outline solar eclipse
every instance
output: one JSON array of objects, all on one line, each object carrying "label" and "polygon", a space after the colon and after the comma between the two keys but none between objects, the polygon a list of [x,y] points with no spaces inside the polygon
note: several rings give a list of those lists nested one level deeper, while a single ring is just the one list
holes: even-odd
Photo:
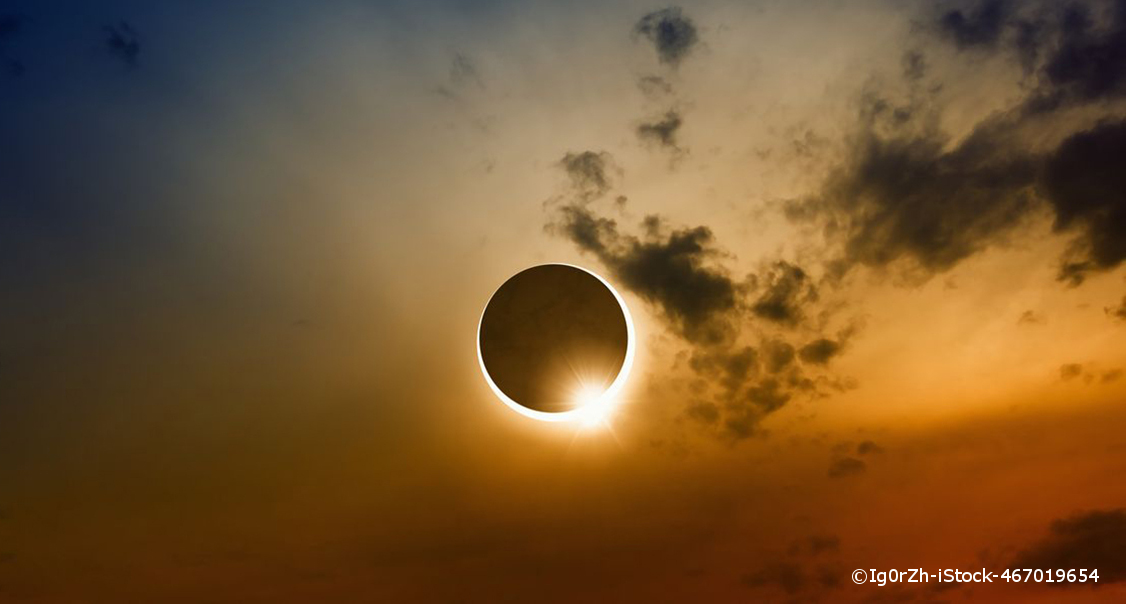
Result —
[{"label": "solar eclipse", "polygon": [[478,328],[477,343],[478,357],[483,374],[493,392],[510,408],[527,417],[539,420],[597,422],[609,411],[628,376],[634,355],[634,328],[625,301],[604,278],[586,269],[566,264],[544,264],[525,269],[505,281],[493,294],[482,313]]}]

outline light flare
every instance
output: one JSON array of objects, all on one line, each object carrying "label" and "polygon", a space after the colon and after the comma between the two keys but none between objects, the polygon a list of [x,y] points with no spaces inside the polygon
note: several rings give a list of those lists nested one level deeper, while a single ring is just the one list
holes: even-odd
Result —
[{"label": "light flare", "polygon": [[614,402],[604,389],[594,386],[582,386],[576,396],[576,414],[575,418],[578,424],[584,428],[595,428],[607,425],[613,409]]}]

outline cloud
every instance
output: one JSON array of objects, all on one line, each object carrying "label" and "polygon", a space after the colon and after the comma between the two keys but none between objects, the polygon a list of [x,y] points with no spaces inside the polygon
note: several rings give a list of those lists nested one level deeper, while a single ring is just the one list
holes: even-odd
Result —
[{"label": "cloud", "polygon": [[1126,173],[1121,168],[1121,158],[1126,156],[1126,122],[1101,124],[1090,130],[1074,134],[1063,142],[1047,161],[1044,171],[1043,186],[1045,195],[1055,212],[1054,230],[1058,232],[1078,232],[1068,259],[1061,268],[1060,279],[1077,285],[1089,272],[1106,270],[1119,266],[1126,258]]},{"label": "cloud", "polygon": [[839,342],[825,338],[820,338],[809,343],[802,347],[799,352],[799,356],[803,362],[812,364],[825,365],[842,350]]},{"label": "cloud", "polygon": [[[1075,287],[1093,273],[1111,270],[1126,262],[1126,176],[1115,161],[1126,153],[1126,123],[1107,101],[1126,99],[1126,1],[1116,0],[1107,11],[1095,12],[1080,3],[1049,10],[1046,4],[1020,8],[1003,1],[987,0],[972,7],[940,13],[934,25],[942,38],[960,49],[1016,54],[1029,76],[1026,95],[975,124],[968,136],[955,141],[940,129],[941,117],[933,87],[924,91],[920,82],[921,58],[905,54],[903,79],[911,91],[910,101],[898,105],[877,92],[865,89],[855,131],[847,142],[847,150],[814,195],[784,204],[786,215],[794,222],[819,225],[830,248],[829,264],[840,274],[858,265],[879,269],[894,268],[903,274],[923,281],[992,246],[1005,245],[1031,217],[1047,210],[1053,219],[1052,232],[1071,238],[1070,246],[1059,262],[1057,279]],[[1082,107],[1103,120],[1083,130],[1058,133],[1059,111]],[[1062,139],[1062,143],[1036,147],[1029,142]]]},{"label": "cloud", "polygon": [[1081,378],[1084,384],[1093,384],[1097,378],[1098,383],[1105,384],[1117,381],[1125,372],[1121,369],[1110,369],[1103,371],[1098,371],[1078,363],[1070,363],[1061,365],[1059,371],[1061,381],[1067,382]]},{"label": "cloud", "polygon": [[760,569],[742,576],[742,582],[749,587],[759,587],[775,585],[782,588],[788,594],[793,595],[805,588],[808,582],[806,574],[800,565],[792,562],[784,561],[778,561],[769,564]]},{"label": "cloud", "polygon": [[140,45],[137,34],[131,25],[123,21],[116,25],[109,25],[102,27],[105,34],[104,44],[107,50],[126,64],[131,67],[136,65],[140,49]]},{"label": "cloud", "polygon": [[[726,256],[708,226],[674,227],[656,215],[646,215],[634,229],[625,228],[598,210],[599,202],[613,187],[609,174],[613,159],[608,153],[567,153],[558,165],[570,176],[570,197],[556,198],[547,230],[572,242],[579,250],[595,257],[606,269],[614,282],[651,305],[665,324],[689,346],[687,367],[702,383],[685,409],[685,416],[729,439],[740,440],[755,435],[760,421],[801,394],[813,396],[825,395],[824,389],[837,389],[838,381],[818,376],[810,377],[793,361],[799,354],[794,345],[772,331],[799,326],[806,315],[805,306],[818,302],[817,291],[807,273],[797,265],[783,260],[764,263],[757,273],[740,280],[734,279],[721,263]],[[835,352],[805,352],[810,359],[832,356]],[[764,325],[754,330],[744,329],[744,324],[756,320]],[[621,210],[625,202],[613,202],[613,209]]]},{"label": "cloud", "polygon": [[658,306],[680,334],[690,341],[714,343],[727,339],[731,331],[729,314],[736,308],[738,286],[724,272],[708,262],[716,255],[711,229],[702,226],[663,232],[663,222],[655,216],[648,216],[643,224],[647,236],[640,238],[620,233],[615,221],[597,216],[583,206],[571,205],[561,209],[560,221],[552,228],[563,233],[584,251],[592,253],[609,269],[617,281],[647,301]]},{"label": "cloud", "polygon": [[809,552],[813,555],[819,555],[828,552],[838,552],[840,545],[840,540],[838,536],[834,535],[811,535],[808,539]]},{"label": "cloud", "polygon": [[449,76],[450,82],[456,86],[461,86],[473,84],[479,87],[483,87],[483,83],[476,67],[469,57],[461,53],[454,53],[451,62]]},{"label": "cloud", "polygon": [[1019,224],[1034,206],[1033,187],[1039,166],[1025,151],[1009,149],[1003,143],[1004,125],[1000,119],[982,123],[965,139],[951,147],[949,139],[930,127],[920,132],[899,127],[883,135],[877,120],[885,119],[900,122],[913,118],[896,116],[896,111],[877,99],[871,101],[860,131],[852,141],[845,161],[831,173],[816,196],[785,205],[786,216],[795,221],[821,221],[826,238],[840,247],[839,263],[843,271],[856,264],[879,268],[903,262],[927,276],[947,270],[990,244]]},{"label": "cloud", "polygon": [[[725,345],[698,348],[691,356],[690,365],[694,372],[718,388],[716,411],[722,410],[722,427],[726,436],[739,440],[753,436],[762,419],[783,407],[799,394],[818,394],[818,384],[803,374],[801,370],[792,364],[793,346],[776,340],[762,339],[758,348],[749,346]],[[776,351],[764,352],[771,348],[784,350],[788,347],[792,359],[780,368],[773,357]],[[708,411],[701,409],[693,413],[697,415]]]},{"label": "cloud", "polygon": [[1054,40],[1046,35],[1037,37],[1035,54],[1046,56],[1041,69],[1043,89],[1037,103],[1048,108],[1064,102],[1086,101],[1118,97],[1126,93],[1126,2],[1118,0],[1113,3],[1109,24],[1098,24],[1086,6],[1074,2],[1061,12],[1055,28],[1058,32]]},{"label": "cloud", "polygon": [[474,89],[483,90],[485,85],[474,62],[466,55],[456,51],[450,59],[449,70],[447,78],[447,84],[439,86],[435,89],[435,93],[450,99],[459,99],[463,93]]},{"label": "cloud", "polygon": [[828,470],[827,475],[831,478],[841,478],[863,474],[867,469],[867,464],[862,460],[852,457],[843,457],[833,461]]},{"label": "cloud", "polygon": [[770,373],[777,373],[785,369],[791,365],[795,357],[795,347],[788,343],[780,340],[766,339],[762,344],[762,354],[766,370]]},{"label": "cloud", "polygon": [[735,390],[749,378],[758,372],[758,352],[750,346],[744,346],[735,352],[722,355],[722,368],[725,374],[725,383],[729,390]]},{"label": "cloud", "polygon": [[1118,319],[1122,320],[1126,320],[1126,296],[1124,296],[1121,302],[1117,308],[1109,308],[1105,309],[1107,314]]},{"label": "cloud", "polygon": [[789,548],[786,552],[790,556],[803,556],[809,558],[814,558],[840,552],[841,541],[839,536],[832,534],[813,534],[804,539],[790,543]]},{"label": "cloud", "polygon": [[1059,371],[1061,380],[1068,381],[1081,376],[1085,373],[1082,365],[1077,363],[1069,363],[1061,365]]},{"label": "cloud", "polygon": [[991,47],[997,45],[1008,17],[1007,2],[1000,0],[987,0],[969,12],[959,9],[950,10],[939,18],[939,31],[959,48],[964,49],[984,46]]},{"label": "cloud", "polygon": [[774,560],[756,570],[744,574],[741,578],[742,584],[753,589],[777,587],[790,596],[794,596],[800,593],[807,593],[811,601],[817,601],[819,595],[827,595],[828,591],[840,587],[842,574],[846,571],[834,565],[820,565],[808,568],[798,560]]},{"label": "cloud", "polygon": [[943,38],[960,48],[974,47],[992,52],[1015,51],[1035,76],[1024,98],[978,122],[967,137],[954,141],[937,126],[941,119],[932,92],[922,93],[908,67],[903,78],[915,91],[910,102],[898,106],[872,91],[865,92],[855,132],[841,161],[829,174],[815,195],[783,205],[791,221],[819,224],[833,251],[831,264],[842,273],[857,265],[880,269],[892,267],[925,280],[990,247],[1006,244],[1011,235],[1033,215],[1047,208],[1053,218],[1053,232],[1073,238],[1067,252],[1060,259],[1058,279],[1073,286],[1082,283],[1090,274],[1114,269],[1126,261],[1126,174],[1117,168],[1116,158],[1126,155],[1126,122],[1109,114],[1106,106],[1093,106],[1105,119],[1089,129],[1066,134],[1057,146],[1031,151],[1027,137],[1044,136],[1049,112],[1126,97],[1126,1],[1116,1],[1107,21],[1100,24],[1082,4],[1044,13],[1055,17],[1032,21],[1008,9],[1006,2],[987,1],[970,10],[950,10],[937,20]]},{"label": "cloud", "polygon": [[747,400],[766,413],[774,411],[782,407],[792,396],[791,392],[786,388],[787,384],[776,377],[770,377],[747,389]]},{"label": "cloud", "polygon": [[751,306],[751,312],[758,317],[780,324],[794,326],[804,317],[803,306],[806,302],[816,301],[818,297],[817,290],[802,267],[780,260],[771,264],[759,275],[752,275],[750,282],[753,289],[761,292]]},{"label": "cloud", "polygon": [[1126,96],[1126,2],[1112,0],[1102,23],[1103,11],[1096,15],[1087,4],[1072,2],[1061,8],[1045,2],[1032,4],[1025,10],[1017,10],[1015,3],[999,0],[985,0],[972,9],[956,9],[942,14],[937,20],[937,28],[942,38],[951,42],[959,49],[978,49],[993,52],[1007,50],[1015,52],[1026,72],[1035,75],[1036,88],[1025,103],[1025,109],[1032,111],[1051,111],[1066,105]]},{"label": "cloud", "polygon": [[1041,314],[1031,310],[1026,310],[1018,317],[1017,324],[1020,325],[1036,325],[1045,323],[1046,319]]},{"label": "cloud", "polygon": [[696,350],[692,355],[689,362],[690,366],[696,374],[709,376],[710,382],[719,386],[725,393],[724,398],[730,408],[744,387],[759,375],[759,354],[755,348],[748,346],[723,346]]},{"label": "cloud", "polygon": [[[1126,550],[1123,546],[1126,541],[1126,509],[1101,510],[1091,511],[1052,521],[1048,535],[1017,554],[1014,558],[1012,567],[1025,568],[1063,569],[1076,568],[1099,569],[1098,585],[1126,581]],[[1058,582],[1051,584],[1057,587],[1077,587],[1086,585],[1081,583]]]},{"label": "cloud", "polygon": [[921,80],[926,74],[928,66],[924,55],[918,51],[909,51],[904,53],[902,59],[903,75],[906,80],[911,81]]},{"label": "cloud", "polygon": [[699,402],[689,406],[686,411],[687,415],[691,418],[706,424],[715,424],[719,421],[720,413],[719,409],[714,403],[706,402]]},{"label": "cloud", "polygon": [[679,150],[676,139],[676,135],[683,122],[678,112],[670,109],[662,118],[656,121],[640,124],[636,130],[638,137],[644,141],[654,142],[663,147],[673,150]]},{"label": "cloud", "polygon": [[652,98],[658,98],[672,94],[673,90],[672,86],[665,78],[654,75],[647,75],[639,78],[637,83],[639,88],[645,96]]},{"label": "cloud", "polygon": [[805,598],[797,601],[816,601],[841,585],[841,580],[846,571],[835,562],[840,553],[841,541],[837,535],[826,533],[809,535],[791,543],[784,556],[776,553],[768,555],[768,562],[741,577],[741,583],[750,588],[779,588],[790,596],[805,594]]},{"label": "cloud", "polygon": [[612,186],[613,161],[611,155],[605,152],[596,152],[587,150],[579,153],[569,152],[560,160],[559,164],[568,176],[578,196],[584,200],[591,200],[605,195]]},{"label": "cloud", "polygon": [[676,67],[698,43],[698,33],[693,21],[683,15],[681,7],[670,7],[644,15],[634,27],[634,32],[650,40],[656,49],[659,62]]},{"label": "cloud", "polygon": [[869,440],[866,440],[859,443],[856,450],[858,455],[878,454],[883,453],[885,449],[873,441]]}]

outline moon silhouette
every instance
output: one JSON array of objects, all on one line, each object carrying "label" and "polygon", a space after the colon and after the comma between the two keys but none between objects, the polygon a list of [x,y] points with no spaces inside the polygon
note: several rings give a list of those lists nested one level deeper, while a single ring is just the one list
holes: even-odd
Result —
[{"label": "moon silhouette", "polygon": [[478,329],[477,345],[479,361],[485,378],[495,394],[512,409],[528,417],[548,421],[577,419],[593,408],[604,408],[623,387],[632,363],[634,348],[634,331],[631,317],[623,299],[605,279],[587,269],[565,264],[544,264],[525,269],[505,281],[491,297],[482,313]]}]

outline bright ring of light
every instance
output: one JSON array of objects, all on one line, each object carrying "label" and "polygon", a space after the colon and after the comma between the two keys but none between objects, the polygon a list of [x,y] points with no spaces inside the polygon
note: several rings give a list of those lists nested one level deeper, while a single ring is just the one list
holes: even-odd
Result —
[{"label": "bright ring of light", "polygon": [[538,266],[553,265],[564,266],[580,270],[598,279],[613,295],[619,304],[626,324],[627,334],[626,354],[618,374],[612,383],[597,398],[571,410],[559,412],[546,412],[528,408],[513,400],[499,388],[490,375],[485,365],[481,349],[481,326],[488,303],[482,311],[477,330],[477,353],[480,366],[485,379],[495,395],[511,409],[525,416],[536,420],[553,422],[570,421],[581,421],[596,415],[611,403],[624,386],[632,367],[635,349],[635,331],[631,316],[624,300],[615,288],[603,277],[583,267],[565,263],[546,263]]}]

